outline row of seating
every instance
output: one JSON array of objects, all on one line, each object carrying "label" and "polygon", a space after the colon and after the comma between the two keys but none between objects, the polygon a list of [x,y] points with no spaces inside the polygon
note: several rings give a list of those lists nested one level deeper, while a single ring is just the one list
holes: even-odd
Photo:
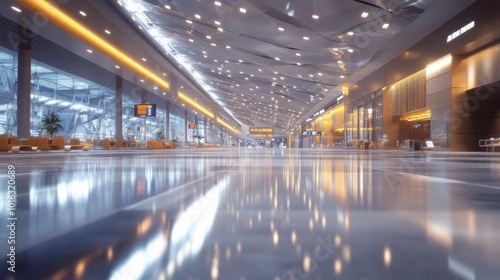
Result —
[{"label": "row of seating", "polygon": [[171,142],[167,143],[165,141],[157,140],[150,140],[148,141],[147,142],[147,148],[154,149],[160,149],[169,148],[167,149],[175,148],[175,143]]},{"label": "row of seating", "polygon": [[12,152],[25,151],[35,151],[39,150],[43,151],[54,150],[61,150],[67,148],[71,150],[76,149],[84,149],[84,145],[82,145],[79,139],[71,139],[67,145],[63,136],[56,136],[51,140],[45,137],[30,137],[26,140],[20,141],[17,136],[4,135],[0,135],[0,151],[3,152],[14,151]]}]

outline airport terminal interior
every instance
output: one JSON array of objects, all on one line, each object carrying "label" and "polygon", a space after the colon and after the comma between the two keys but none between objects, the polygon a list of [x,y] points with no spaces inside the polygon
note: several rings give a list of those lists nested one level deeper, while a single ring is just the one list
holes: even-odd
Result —
[{"label": "airport terminal interior", "polygon": [[115,280],[162,279],[272,279],[438,279],[461,280],[500,279],[500,20],[500,2],[488,0],[95,0],[5,0],[0,3],[0,222],[0,279],[17,280],[111,279]]}]

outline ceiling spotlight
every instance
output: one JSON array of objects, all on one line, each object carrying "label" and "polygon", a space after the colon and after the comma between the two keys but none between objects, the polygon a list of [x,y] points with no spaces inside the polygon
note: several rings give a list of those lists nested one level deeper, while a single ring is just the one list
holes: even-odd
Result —
[{"label": "ceiling spotlight", "polygon": [[383,24],[382,27],[383,29],[387,29],[389,26],[389,24],[387,23]]},{"label": "ceiling spotlight", "polygon": [[169,10],[171,9],[171,6],[169,5],[165,5],[165,8]]},{"label": "ceiling spotlight", "polygon": [[214,21],[214,22],[216,25],[220,25],[222,24],[218,21]]},{"label": "ceiling spotlight", "polygon": [[89,49],[87,49],[88,54],[89,53],[93,53],[93,51]]},{"label": "ceiling spotlight", "polygon": [[220,32],[223,32],[223,29],[219,27],[219,28],[216,29]]},{"label": "ceiling spotlight", "polygon": [[189,40],[190,42],[194,42],[194,40],[190,38]]},{"label": "ceiling spotlight", "polygon": [[87,16],[87,14],[83,11],[78,12],[83,16]]},{"label": "ceiling spotlight", "polygon": [[351,31],[347,33],[349,36],[353,36],[354,34],[355,33]]},{"label": "ceiling spotlight", "polygon": [[200,19],[201,19],[201,16],[199,14],[195,14],[195,18]]},{"label": "ceiling spotlight", "polygon": [[246,9],[245,8],[241,8],[238,10],[242,13],[246,13]]},{"label": "ceiling spotlight", "polygon": [[142,60],[146,62],[148,60],[146,58],[142,58]]},{"label": "ceiling spotlight", "polygon": [[302,38],[305,40],[309,40],[309,37],[305,36]]},{"label": "ceiling spotlight", "polygon": [[339,60],[340,61],[336,61],[340,64],[344,63],[343,62]]},{"label": "ceiling spotlight", "polygon": [[296,53],[296,56],[301,56],[301,54],[300,53]]},{"label": "ceiling spotlight", "polygon": [[348,49],[348,53],[349,52],[351,53],[355,51],[352,49]]},{"label": "ceiling spotlight", "polygon": [[17,8],[19,7],[11,6],[11,8],[15,11],[19,13],[20,11],[21,13],[21,9]]},{"label": "ceiling spotlight", "polygon": [[313,14],[312,17],[314,19],[319,19],[319,15],[315,14]]},{"label": "ceiling spotlight", "polygon": [[227,44],[226,48],[229,49],[232,47],[228,45]]},{"label": "ceiling spotlight", "polygon": [[108,34],[108,35],[112,33],[110,31],[106,29],[106,30],[103,31]]},{"label": "ceiling spotlight", "polygon": [[284,30],[284,28],[282,27],[278,27],[278,30],[283,32]]},{"label": "ceiling spotlight", "polygon": [[213,3],[217,6],[221,6],[221,2],[217,1],[216,1]]},{"label": "ceiling spotlight", "polygon": [[189,24],[190,24],[194,23],[190,20],[187,20],[185,21]]},{"label": "ceiling spotlight", "polygon": [[115,65],[116,70],[117,69],[120,69],[120,66],[119,65]]},{"label": "ceiling spotlight", "polygon": [[361,15],[361,17],[366,18],[369,14],[367,12],[363,12]]}]

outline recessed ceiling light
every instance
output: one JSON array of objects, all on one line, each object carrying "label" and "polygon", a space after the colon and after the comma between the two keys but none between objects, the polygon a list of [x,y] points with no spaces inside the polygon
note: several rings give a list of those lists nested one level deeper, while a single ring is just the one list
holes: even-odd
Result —
[{"label": "recessed ceiling light", "polygon": [[315,14],[313,14],[312,17],[314,19],[319,19],[319,15]]},{"label": "recessed ceiling light", "polygon": [[211,39],[213,38],[209,35],[207,35],[206,38],[210,40]]},{"label": "recessed ceiling light", "polygon": [[195,14],[195,18],[200,19],[201,19],[201,16],[199,14]]},{"label": "recessed ceiling light", "polygon": [[143,83],[144,83],[144,80],[142,79],[139,80]]},{"label": "recessed ceiling light", "polygon": [[351,31],[347,33],[349,36],[353,36],[354,34],[355,33]]},{"label": "recessed ceiling light", "polygon": [[229,49],[232,47],[228,45],[227,44],[226,48]]},{"label": "recessed ceiling light", "polygon": [[83,11],[78,12],[83,16],[87,16],[87,14]]},{"label": "recessed ceiling light", "polygon": [[305,40],[309,40],[309,37],[305,36],[302,38]]},{"label": "recessed ceiling light", "polygon": [[120,69],[120,66],[119,65],[115,65],[116,70],[117,69]]},{"label": "recessed ceiling light", "polygon": [[275,60],[279,61],[281,59],[278,57],[276,57]]},{"label": "recessed ceiling light", "polygon": [[355,51],[352,49],[348,49],[348,53],[349,52],[351,53]]},{"label": "recessed ceiling light", "polygon": [[106,30],[103,31],[108,34],[108,35],[112,33],[110,31],[106,29]]},{"label": "recessed ceiling light", "polygon": [[296,53],[296,56],[301,56],[301,54],[300,53]]},{"label": "recessed ceiling light", "polygon": [[322,73],[318,73],[319,77],[320,76],[324,75]]},{"label": "recessed ceiling light", "polygon": [[191,24],[194,23],[190,20],[186,20],[187,23]]},{"label": "recessed ceiling light", "polygon": [[217,1],[216,1],[213,3],[217,6],[221,6],[221,2]]},{"label": "recessed ceiling light", "polygon": [[285,29],[282,27],[278,27],[278,30],[283,32]]},{"label": "recessed ceiling light", "polygon": [[259,72],[262,72],[262,69],[258,69]]},{"label": "recessed ceiling light", "polygon": [[342,64],[343,62],[339,60],[338,62],[337,60],[337,63]]},{"label": "recessed ceiling light", "polygon": [[215,47],[217,45],[214,43],[210,43],[212,44],[210,45]]},{"label": "recessed ceiling light", "polygon": [[171,6],[169,5],[165,5],[165,8],[170,10],[171,8]]},{"label": "recessed ceiling light", "polygon": [[17,8],[19,7],[11,6],[12,9],[17,12],[21,12],[21,9]]},{"label": "recessed ceiling light", "polygon": [[237,61],[240,63],[244,63],[243,62],[241,59]]},{"label": "recessed ceiling light", "polygon": [[246,9],[242,7],[238,10],[242,13],[246,13]]},{"label": "recessed ceiling light", "polygon": [[88,54],[89,53],[93,53],[93,51],[89,49],[87,49]]},{"label": "recessed ceiling light", "polygon": [[366,18],[369,14],[367,12],[363,12],[361,15],[361,17]]},{"label": "recessed ceiling light", "polygon": [[222,24],[218,21],[214,21],[214,22],[216,25],[220,25]]},{"label": "recessed ceiling light", "polygon": [[297,63],[298,67],[299,66],[303,65],[301,63]]},{"label": "recessed ceiling light", "polygon": [[189,40],[190,42],[194,42],[194,40],[190,38]]},{"label": "recessed ceiling light", "polygon": [[223,29],[219,27],[219,28],[216,29],[220,32],[223,32]]},{"label": "recessed ceiling light", "polygon": [[142,60],[146,62],[148,60],[146,58],[142,58]]},{"label": "recessed ceiling light", "polygon": [[387,23],[383,24],[382,27],[383,29],[387,29],[389,26],[389,24]]}]

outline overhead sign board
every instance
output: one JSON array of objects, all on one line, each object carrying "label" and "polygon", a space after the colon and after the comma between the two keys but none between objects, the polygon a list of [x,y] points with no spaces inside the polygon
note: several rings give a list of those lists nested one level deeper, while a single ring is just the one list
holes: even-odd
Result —
[{"label": "overhead sign board", "polygon": [[134,116],[137,117],[156,117],[156,104],[138,104],[134,105]]},{"label": "overhead sign board", "polygon": [[252,134],[273,134],[273,128],[271,127],[250,127],[249,129],[249,133]]}]

